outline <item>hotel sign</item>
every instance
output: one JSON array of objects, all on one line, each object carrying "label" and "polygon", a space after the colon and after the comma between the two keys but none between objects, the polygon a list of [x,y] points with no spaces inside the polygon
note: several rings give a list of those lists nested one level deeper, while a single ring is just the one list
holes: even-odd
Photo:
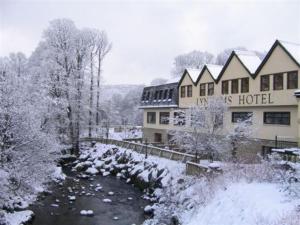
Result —
[{"label": "hotel sign", "polygon": [[[230,105],[232,104],[237,105],[242,105],[240,106],[247,105],[263,105],[274,104],[271,93],[264,93],[260,94],[244,94],[233,96],[229,95],[225,96],[224,97],[225,102]],[[197,104],[199,105],[206,104],[207,102],[207,98],[205,97],[201,98],[198,98],[197,100]]]}]

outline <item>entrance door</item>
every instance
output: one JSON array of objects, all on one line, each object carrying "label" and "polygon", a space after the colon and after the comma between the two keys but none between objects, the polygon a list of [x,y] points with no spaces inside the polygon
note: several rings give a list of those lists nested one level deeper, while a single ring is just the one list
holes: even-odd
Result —
[{"label": "entrance door", "polygon": [[154,142],[159,143],[163,142],[162,141],[162,134],[160,133],[154,133]]}]

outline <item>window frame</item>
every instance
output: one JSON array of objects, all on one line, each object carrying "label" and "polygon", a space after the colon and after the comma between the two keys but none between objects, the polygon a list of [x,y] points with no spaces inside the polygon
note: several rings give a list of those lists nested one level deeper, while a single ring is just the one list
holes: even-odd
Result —
[{"label": "window frame", "polygon": [[185,86],[181,86],[180,90],[180,94],[181,98],[185,98],[186,96],[186,92],[185,94],[186,90],[185,92],[186,87]]},{"label": "window frame", "polygon": [[[265,111],[267,112],[263,112],[263,121],[264,125],[283,125],[290,126],[291,124],[291,112],[285,111]],[[278,122],[267,122],[267,114],[273,114],[273,118],[278,118],[276,119],[280,118],[281,120],[285,118],[282,117],[278,117],[274,116],[276,114],[286,114],[288,115],[287,119],[288,117],[288,122],[286,123],[282,123],[282,121],[280,122],[276,121]]]},{"label": "window frame", "polygon": [[[214,82],[210,82],[208,83],[207,84],[208,89],[207,87],[208,92],[207,90],[207,95],[210,96],[214,95]],[[212,85],[212,87],[209,86]]]},{"label": "window frame", "polygon": [[[260,91],[270,91],[270,75],[261,75],[260,80]],[[263,78],[267,78],[266,77],[269,79],[267,81],[268,85],[267,83],[267,88],[265,89],[263,89]]]},{"label": "window frame", "polygon": [[[156,124],[156,112],[147,112],[147,124]],[[150,118],[150,114],[154,115],[154,117],[152,118],[154,118],[152,122],[151,122],[149,118]]]},{"label": "window frame", "polygon": [[[249,93],[249,86],[250,84],[249,77],[244,77],[246,78],[241,78],[241,93]],[[247,81],[247,85],[245,86],[244,80],[245,81]],[[246,91],[245,89],[246,86]]]},{"label": "window frame", "polygon": [[[221,84],[221,93],[224,94],[230,94],[229,93],[229,80],[223,80]],[[226,93],[225,92],[225,90],[224,85],[226,88]],[[226,83],[226,86],[225,85]]]},{"label": "window frame", "polygon": [[[199,94],[201,96],[206,96],[206,83],[201,83],[199,87],[199,91],[200,89]],[[201,92],[204,91],[204,94]]]},{"label": "window frame", "polygon": [[[186,116],[185,112],[181,111],[174,111],[173,114],[174,121],[173,124],[175,126],[185,126],[186,122]],[[181,120],[182,118],[182,121],[176,121],[176,117],[178,116]]]},{"label": "window frame", "polygon": [[168,95],[168,99],[172,99],[173,98],[173,94],[174,90],[173,88],[169,90]]},{"label": "window frame", "polygon": [[[242,122],[250,118],[251,117],[253,117],[253,112],[239,111],[234,111],[233,113],[232,111],[231,118],[231,122],[234,123]],[[236,118],[236,115],[240,114],[239,115],[243,114],[242,115],[244,116],[239,116],[239,118]],[[241,119],[239,122],[238,119],[241,118]]]},{"label": "window frame", "polygon": [[[159,112],[159,124],[164,125],[168,125],[170,121],[170,112]],[[165,114],[167,114],[167,117],[166,115],[164,116],[162,115]],[[163,120],[163,116],[164,118]],[[168,119],[165,119],[166,118]]]},{"label": "window frame", "polygon": [[[298,89],[298,84],[299,80],[298,71],[290,71],[288,72],[287,73],[287,89]],[[295,73],[296,75],[296,83],[295,81],[296,85],[295,87],[290,87],[290,81],[289,83],[290,79],[291,74],[292,74]]]},{"label": "window frame", "polygon": [[[231,94],[238,94],[239,92],[239,79],[232,79],[231,82]],[[233,89],[235,83],[233,82],[236,82],[236,91],[234,91],[234,87]]]},{"label": "window frame", "polygon": [[168,98],[168,89],[165,89],[163,94],[163,98],[164,100]]},{"label": "window frame", "polygon": [[192,85],[187,85],[187,97],[192,97]]},{"label": "window frame", "polygon": [[[273,90],[283,90],[284,86],[284,74],[282,73],[275,73],[277,74],[273,74]],[[279,88],[277,83],[276,82],[276,78],[279,78],[277,77],[281,77],[282,81],[281,79],[281,88]]]}]

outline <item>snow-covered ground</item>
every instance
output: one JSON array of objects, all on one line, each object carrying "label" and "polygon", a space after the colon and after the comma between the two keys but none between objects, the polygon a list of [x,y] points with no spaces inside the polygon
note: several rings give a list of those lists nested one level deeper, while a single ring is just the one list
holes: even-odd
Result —
[{"label": "snow-covered ground", "polygon": [[11,213],[7,213],[5,216],[6,223],[8,223],[10,225],[21,225],[26,223],[32,219],[34,215],[35,214],[31,211],[29,210],[25,210],[23,211]]},{"label": "snow-covered ground", "polygon": [[241,182],[237,183],[233,183],[225,189],[219,189],[211,201],[209,201],[207,205],[200,206],[187,225],[253,225],[262,224],[260,225],[274,224],[278,223],[283,217],[292,213],[296,208],[300,201],[288,199],[284,192],[281,191],[278,185],[269,183],[260,183],[254,182],[252,183]]},{"label": "snow-covered ground", "polygon": [[[185,175],[185,164],[183,163],[153,156],[149,156],[145,160],[145,156],[128,149],[121,148],[111,145],[97,144],[93,150],[88,150],[82,151],[81,159],[89,159],[92,163],[87,170],[90,168],[100,166],[99,172],[106,175],[111,171],[113,167],[118,167],[118,160],[121,158],[116,158],[111,154],[121,155],[125,152],[133,157],[134,163],[129,162],[130,166],[129,170],[133,175],[135,171],[140,170],[138,177],[142,177],[143,180],[148,181],[150,172],[152,177],[152,169],[146,169],[150,166],[157,165],[158,169],[165,168],[167,172],[163,172],[162,187],[154,189],[154,193],[157,197],[152,206],[147,207],[146,211],[150,212],[154,210],[154,218],[145,221],[144,225],[166,224],[171,220],[176,218],[184,225],[259,225],[300,224],[300,218],[293,216],[299,214],[300,201],[299,197],[291,196],[284,185],[280,181],[280,176],[270,168],[270,164],[252,165],[237,167],[224,168],[224,173],[214,178],[205,175],[199,178],[188,176]],[[108,150],[114,148],[116,152],[110,152],[106,159],[102,157]],[[293,217],[293,220],[288,220],[289,217]],[[122,177],[121,173],[116,175]],[[106,160],[105,164],[102,160]]]},{"label": "snow-covered ground", "polygon": [[141,127],[137,127],[136,129],[125,129],[121,132],[115,132],[114,128],[110,128],[109,131],[109,138],[112,139],[119,140],[135,138],[142,138],[142,132]]}]

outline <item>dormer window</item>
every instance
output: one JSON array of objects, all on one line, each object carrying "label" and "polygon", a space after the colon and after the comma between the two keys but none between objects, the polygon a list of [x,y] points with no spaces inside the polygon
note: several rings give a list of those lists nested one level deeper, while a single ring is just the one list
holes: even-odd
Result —
[{"label": "dormer window", "polygon": [[172,99],[173,95],[173,89],[170,89],[169,92],[169,97],[167,98]]},{"label": "dormer window", "polygon": [[162,99],[163,97],[163,90],[160,90],[159,93],[159,99]]},{"label": "dormer window", "polygon": [[168,95],[168,90],[166,90],[168,89],[164,90],[164,99],[167,99]]},{"label": "dormer window", "polygon": [[159,99],[158,98],[159,92],[157,90],[155,93],[155,100]]}]

